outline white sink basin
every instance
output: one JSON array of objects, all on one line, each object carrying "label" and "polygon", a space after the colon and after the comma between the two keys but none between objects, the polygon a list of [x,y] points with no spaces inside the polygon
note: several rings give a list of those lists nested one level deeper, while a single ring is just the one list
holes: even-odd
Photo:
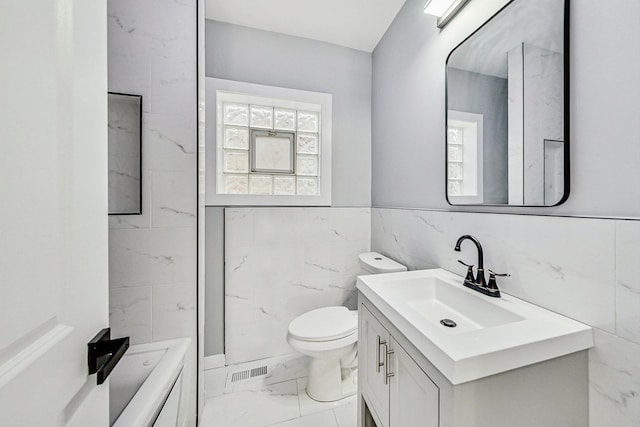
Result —
[{"label": "white sink basin", "polygon": [[[455,385],[586,349],[594,346],[591,327],[503,293],[501,298],[492,298],[462,286],[463,278],[442,269],[413,271],[365,276],[358,276],[357,287],[399,330],[420,351]],[[452,320],[457,326],[449,328],[440,322],[444,319]]]},{"label": "white sink basin", "polygon": [[483,299],[461,286],[452,286],[450,281],[443,280],[436,276],[403,280],[402,286],[389,288],[389,293],[396,298],[402,298],[411,309],[424,318],[437,325],[442,325],[441,319],[451,319],[458,325],[454,327],[441,329],[446,333],[459,333],[507,324],[524,320],[522,316],[492,303],[487,296]]}]

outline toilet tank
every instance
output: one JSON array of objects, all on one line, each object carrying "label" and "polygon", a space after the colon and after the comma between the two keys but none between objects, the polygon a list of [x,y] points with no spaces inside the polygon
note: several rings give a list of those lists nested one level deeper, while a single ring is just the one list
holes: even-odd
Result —
[{"label": "toilet tank", "polygon": [[377,274],[406,271],[407,267],[387,257],[376,252],[367,252],[359,255],[360,275]]}]

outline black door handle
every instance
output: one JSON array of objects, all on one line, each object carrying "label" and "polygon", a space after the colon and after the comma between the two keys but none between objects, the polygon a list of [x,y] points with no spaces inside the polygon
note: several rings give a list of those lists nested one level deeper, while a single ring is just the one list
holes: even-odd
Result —
[{"label": "black door handle", "polygon": [[129,347],[129,337],[119,338],[110,340],[110,328],[104,328],[88,343],[88,362],[89,374],[97,373],[97,385],[102,384],[125,353]]}]

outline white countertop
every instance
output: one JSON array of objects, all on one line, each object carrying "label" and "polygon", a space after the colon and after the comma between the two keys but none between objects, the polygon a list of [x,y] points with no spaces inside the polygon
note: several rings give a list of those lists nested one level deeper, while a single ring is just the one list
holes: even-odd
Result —
[{"label": "white countertop", "polygon": [[[587,349],[593,346],[592,327],[503,293],[501,298],[492,298],[462,286],[463,278],[442,269],[432,269],[395,273],[358,276],[357,289],[375,305],[416,348],[454,385],[470,381]],[[449,328],[438,323],[441,318],[450,318],[457,323],[457,327]]]}]

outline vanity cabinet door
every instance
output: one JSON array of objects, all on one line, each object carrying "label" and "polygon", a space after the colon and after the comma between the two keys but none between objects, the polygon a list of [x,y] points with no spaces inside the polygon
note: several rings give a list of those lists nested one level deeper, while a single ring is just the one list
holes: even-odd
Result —
[{"label": "vanity cabinet door", "polygon": [[359,311],[360,315],[359,356],[358,361],[361,378],[362,394],[366,401],[369,409],[375,420],[378,427],[389,427],[389,385],[385,381],[385,375],[386,351],[388,347],[390,338],[389,333],[362,304]]},{"label": "vanity cabinet door", "polygon": [[390,348],[394,352],[391,361],[390,372],[394,374],[390,379],[390,427],[439,427],[439,389],[401,346],[392,337]]}]

